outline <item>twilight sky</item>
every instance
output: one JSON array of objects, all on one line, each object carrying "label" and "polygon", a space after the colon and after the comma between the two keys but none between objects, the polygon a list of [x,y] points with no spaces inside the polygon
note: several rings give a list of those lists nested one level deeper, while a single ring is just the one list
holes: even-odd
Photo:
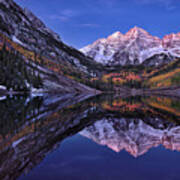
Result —
[{"label": "twilight sky", "polygon": [[15,0],[18,4],[29,9],[37,16],[50,28],[59,34],[62,40],[69,45],[74,46],[72,47],[80,48],[100,38],[106,37],[116,31],[119,31],[125,34],[128,30],[136,25],[146,30],[153,35],[157,36],[162,37],[166,34],[180,32],[180,0]]}]

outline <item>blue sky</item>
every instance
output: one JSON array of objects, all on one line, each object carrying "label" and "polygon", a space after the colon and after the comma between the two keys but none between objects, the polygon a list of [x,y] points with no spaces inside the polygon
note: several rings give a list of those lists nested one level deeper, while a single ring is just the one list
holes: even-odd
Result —
[{"label": "blue sky", "polygon": [[138,26],[143,28],[153,35],[160,37],[162,37],[166,34],[180,32],[180,0],[15,0],[18,4],[29,9],[45,23],[49,27],[60,35],[61,39],[67,44],[77,48],[80,48],[100,38],[106,37],[116,31],[121,31],[119,32],[126,33],[131,27]]}]

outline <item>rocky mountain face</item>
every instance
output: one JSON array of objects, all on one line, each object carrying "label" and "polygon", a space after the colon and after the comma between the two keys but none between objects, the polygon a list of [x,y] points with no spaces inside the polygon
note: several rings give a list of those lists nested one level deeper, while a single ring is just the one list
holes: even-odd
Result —
[{"label": "rocky mountain face", "polygon": [[[73,48],[68,46],[63,43],[58,35],[50,29],[39,19],[31,12],[27,9],[23,9],[16,4],[16,3],[11,0],[0,0],[0,32],[4,34],[16,43],[32,51],[42,55],[54,61],[60,62],[61,61],[68,61],[78,67],[83,71],[87,72],[87,68],[81,64],[79,59],[85,57]],[[76,58],[76,54],[72,55],[73,50],[78,53]]]},{"label": "rocky mountain face", "polygon": [[91,57],[96,61],[101,63],[105,65],[109,65],[113,66],[118,65],[137,65],[141,64],[150,65],[157,65],[167,63],[171,61],[176,57],[180,57],[180,33],[176,34],[167,35],[162,39],[153,36],[144,30],[138,27],[134,27],[129,31],[125,34],[121,34],[120,32],[116,32],[110,36],[106,39],[100,39],[92,44],[80,49],[84,54]]},{"label": "rocky mountain face", "polygon": [[39,72],[39,76],[43,79],[43,83],[45,87],[51,89],[51,88],[62,91],[66,90],[66,92],[69,91],[79,92],[83,88],[87,88],[79,83],[73,78],[79,76],[79,79],[85,79],[85,77],[91,77],[91,70],[94,66],[94,62],[90,59],[77,50],[73,48],[68,46],[62,42],[59,36],[50,29],[39,19],[31,12],[27,9],[24,9],[19,6],[12,0],[0,0],[0,44],[1,50],[4,44],[9,51],[14,51],[18,53],[28,66],[28,73],[31,74]]},{"label": "rocky mountain face", "polygon": [[[101,145],[106,146],[116,152],[120,152],[121,150],[125,150],[135,157],[141,156],[145,153],[150,149],[158,146],[162,144],[164,147],[168,149],[180,151],[180,126],[173,126],[172,123],[167,123],[164,119],[154,118],[146,118],[146,121],[141,119],[121,118],[115,118],[104,118],[96,122],[92,125],[86,128],[80,132],[81,135],[86,137]],[[146,122],[151,121],[151,125]]]}]

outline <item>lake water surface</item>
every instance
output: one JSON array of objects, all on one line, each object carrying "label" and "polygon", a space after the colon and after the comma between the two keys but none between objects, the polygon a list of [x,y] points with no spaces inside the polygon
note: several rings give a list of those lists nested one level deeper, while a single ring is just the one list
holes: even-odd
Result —
[{"label": "lake water surface", "polygon": [[87,97],[71,95],[61,95],[51,96],[46,95],[38,97],[16,96],[0,100],[0,179],[6,179],[35,180],[43,179],[52,180],[60,179],[65,180],[90,180],[94,179],[111,180],[121,179],[126,180],[153,180],[151,179],[174,180],[180,180],[180,99],[172,97],[160,97],[156,96],[142,97],[122,97],[106,95],[88,98]]}]

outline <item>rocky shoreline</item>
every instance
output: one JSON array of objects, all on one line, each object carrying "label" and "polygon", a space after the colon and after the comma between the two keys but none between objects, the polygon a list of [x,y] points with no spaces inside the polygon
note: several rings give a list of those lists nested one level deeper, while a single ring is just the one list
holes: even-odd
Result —
[{"label": "rocky shoreline", "polygon": [[[65,92],[57,90],[58,91],[53,90],[55,91],[49,91],[45,90],[40,92],[24,92],[20,91],[22,92],[16,91],[9,91],[0,89],[0,98],[4,96],[12,95],[10,96],[17,95],[22,95],[26,94],[35,95],[35,96],[40,94],[42,95],[47,94],[51,95],[55,94],[53,95],[58,94],[71,94],[70,92]],[[90,97],[98,95],[102,93],[101,91],[95,89],[89,88],[88,89],[85,85],[84,88],[84,92],[78,92],[80,91],[74,92],[72,94],[81,95],[85,95]]]}]

